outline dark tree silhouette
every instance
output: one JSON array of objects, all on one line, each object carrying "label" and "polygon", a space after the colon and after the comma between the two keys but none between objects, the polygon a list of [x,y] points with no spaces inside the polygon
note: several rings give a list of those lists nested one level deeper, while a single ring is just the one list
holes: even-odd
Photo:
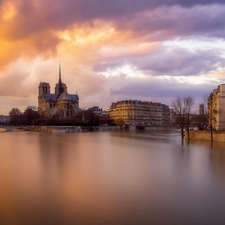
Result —
[{"label": "dark tree silhouette", "polygon": [[24,123],[28,124],[29,125],[35,124],[35,123],[39,117],[39,115],[37,111],[36,112],[36,107],[34,106],[28,106],[24,112],[23,115],[24,119]]},{"label": "dark tree silhouette", "polygon": [[13,109],[9,112],[10,120],[11,124],[17,125],[21,125],[22,121],[22,115],[21,111],[17,108],[11,108]]},{"label": "dark tree silhouette", "polygon": [[184,136],[184,130],[185,126],[187,127],[188,139],[190,138],[189,134],[190,118],[191,108],[192,108],[194,104],[194,100],[193,97],[189,96],[182,96],[184,97],[179,96],[174,100],[172,102],[172,107],[174,111],[177,115],[177,122],[181,129],[181,133],[182,139]]}]

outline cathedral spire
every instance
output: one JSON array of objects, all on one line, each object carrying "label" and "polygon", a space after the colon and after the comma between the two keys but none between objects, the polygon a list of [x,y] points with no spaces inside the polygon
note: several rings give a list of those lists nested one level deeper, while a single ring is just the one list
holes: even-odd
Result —
[{"label": "cathedral spire", "polygon": [[58,93],[59,95],[64,92],[64,89],[62,84],[61,75],[61,64],[59,61],[59,78],[58,89]]},{"label": "cathedral spire", "polygon": [[61,78],[61,64],[59,60],[59,84],[62,83]]}]

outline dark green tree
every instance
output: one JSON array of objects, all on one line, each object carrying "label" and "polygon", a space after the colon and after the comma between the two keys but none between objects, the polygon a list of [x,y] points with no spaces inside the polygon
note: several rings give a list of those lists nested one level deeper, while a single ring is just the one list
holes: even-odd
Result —
[{"label": "dark green tree", "polygon": [[35,124],[35,123],[39,117],[39,115],[37,111],[36,112],[36,107],[34,106],[28,106],[24,112],[23,115],[24,123],[29,124],[27,125],[31,125]]},{"label": "dark green tree", "polygon": [[17,108],[12,108],[12,109],[9,113],[11,124],[16,125],[21,125],[22,121],[22,115],[21,111]]}]

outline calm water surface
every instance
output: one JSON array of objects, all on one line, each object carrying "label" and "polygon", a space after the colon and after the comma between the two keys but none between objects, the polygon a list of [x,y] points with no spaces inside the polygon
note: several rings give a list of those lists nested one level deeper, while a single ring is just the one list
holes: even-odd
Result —
[{"label": "calm water surface", "polygon": [[221,225],[225,224],[225,143],[215,143],[212,147],[209,142],[201,142],[181,143],[179,133],[172,131],[145,131],[147,132],[104,133],[50,134],[27,132],[0,132],[0,225],[41,225],[104,224],[126,224],[131,225],[135,224],[168,225],[178,224],[183,225]]}]

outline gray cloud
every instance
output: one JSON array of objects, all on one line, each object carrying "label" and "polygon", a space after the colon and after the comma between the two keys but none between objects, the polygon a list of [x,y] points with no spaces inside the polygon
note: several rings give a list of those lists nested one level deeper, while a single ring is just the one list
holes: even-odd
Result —
[{"label": "gray cloud", "polygon": [[129,17],[122,17],[119,21],[115,20],[114,23],[118,30],[130,30],[134,31],[136,35],[150,41],[161,41],[175,38],[176,37],[180,37],[185,39],[188,37],[197,37],[201,36],[210,37],[225,38],[225,25],[223,22],[225,19],[225,5],[200,6],[198,5],[192,8],[186,8],[178,6],[156,8],[155,10],[143,11]]},{"label": "gray cloud", "polygon": [[217,88],[218,84],[217,82],[207,83],[195,85],[190,84],[186,83],[180,83],[174,79],[169,80],[165,79],[166,80],[152,79],[145,79],[141,80],[136,78],[130,78],[130,83],[117,90],[111,90],[111,98],[119,100],[130,99],[137,100],[142,99],[140,100],[156,101],[160,99],[164,100],[163,104],[170,104],[173,99],[178,96],[190,95],[196,99],[201,99],[204,93],[211,91],[216,88]]},{"label": "gray cloud", "polygon": [[115,59],[112,61],[100,63],[93,67],[94,71],[99,72],[104,72],[108,70],[113,70],[126,64],[132,65],[132,66],[137,68],[137,70],[140,70],[146,74],[157,75],[171,75],[175,76],[186,75],[194,75],[205,74],[211,71],[215,70],[219,67],[225,67],[224,59],[222,56],[222,50],[218,49],[192,51],[187,49],[175,47],[169,48],[161,46],[155,51],[145,55],[134,57],[126,57]]},{"label": "gray cloud", "polygon": [[[217,4],[224,4],[224,0],[211,1],[209,0],[188,1],[172,0],[154,0],[156,1],[142,0],[138,1],[134,0],[116,0],[112,1],[100,0],[91,1],[93,0],[67,0],[63,1],[59,0],[40,0],[36,1],[25,0],[14,2],[19,12],[14,21],[9,24],[8,37],[19,39],[27,38],[30,34],[34,34],[47,29],[58,30],[62,30],[70,28],[76,24],[81,24],[86,23],[87,26],[94,26],[92,20],[99,19],[114,23],[117,29],[131,29],[139,33],[140,36],[148,34],[153,39],[165,39],[170,37],[202,34],[211,36],[224,37],[224,33],[223,29],[225,26],[223,22],[225,18],[225,5],[214,5]],[[150,16],[145,12],[150,12]]]}]

